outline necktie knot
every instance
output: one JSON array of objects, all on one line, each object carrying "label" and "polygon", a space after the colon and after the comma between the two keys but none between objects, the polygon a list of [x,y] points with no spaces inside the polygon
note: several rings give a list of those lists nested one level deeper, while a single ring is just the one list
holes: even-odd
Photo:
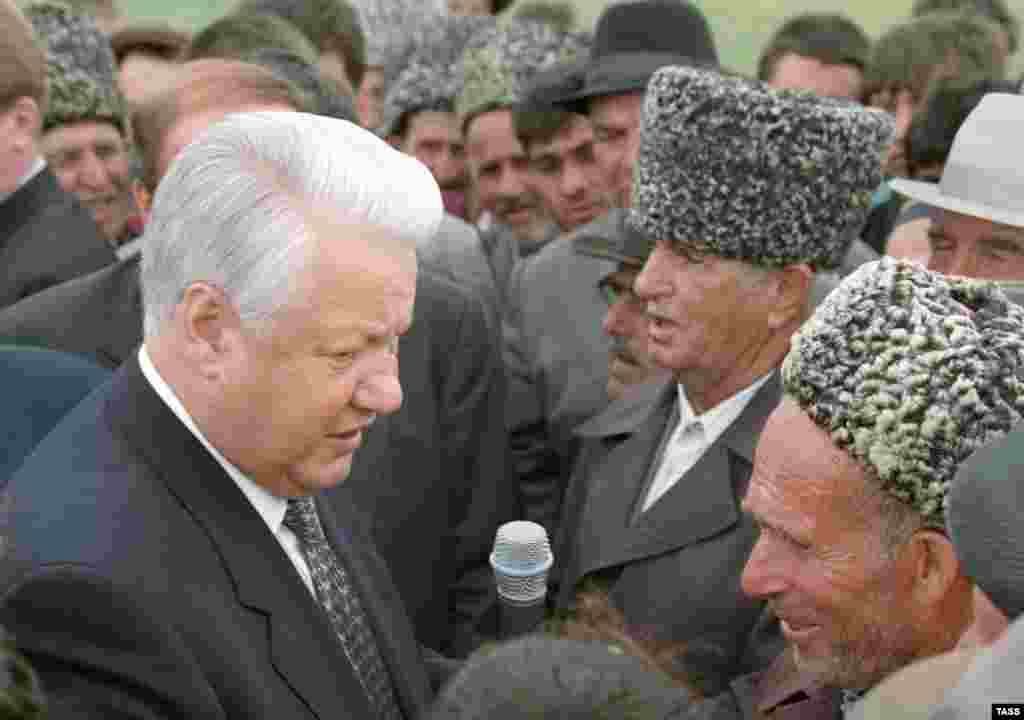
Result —
[{"label": "necktie knot", "polygon": [[311,497],[301,497],[297,498],[290,498],[287,503],[287,507],[283,522],[284,526],[294,533],[301,542],[307,543],[315,539],[319,539],[323,534],[315,504]]}]

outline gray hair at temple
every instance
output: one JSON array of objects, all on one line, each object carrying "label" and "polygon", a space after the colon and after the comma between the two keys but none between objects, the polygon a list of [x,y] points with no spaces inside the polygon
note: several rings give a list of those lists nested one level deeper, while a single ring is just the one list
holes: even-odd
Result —
[{"label": "gray hair at temple", "polygon": [[[244,324],[264,331],[275,311],[286,303],[297,279],[313,256],[315,213],[325,210],[349,221],[377,226],[412,247],[434,236],[443,214],[440,190],[426,167],[353,123],[311,114],[288,112],[235,113],[206,131],[179,154],[158,186],[145,236],[141,265],[145,336],[154,336],[171,317],[186,288],[200,281],[220,288],[234,304]],[[335,242],[346,242],[344,232],[333,236]]]}]

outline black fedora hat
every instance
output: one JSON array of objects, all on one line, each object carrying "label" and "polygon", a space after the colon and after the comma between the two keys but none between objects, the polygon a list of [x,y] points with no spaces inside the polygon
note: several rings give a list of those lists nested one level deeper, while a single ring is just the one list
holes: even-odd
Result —
[{"label": "black fedora hat", "polygon": [[664,66],[681,64],[711,67],[718,67],[718,58],[713,37],[706,19],[699,9],[686,0],[636,0],[612,5],[603,12],[597,23],[589,64],[578,86],[559,99],[559,103],[581,112],[586,111],[586,101],[593,97],[645,90],[647,83],[655,71]]}]

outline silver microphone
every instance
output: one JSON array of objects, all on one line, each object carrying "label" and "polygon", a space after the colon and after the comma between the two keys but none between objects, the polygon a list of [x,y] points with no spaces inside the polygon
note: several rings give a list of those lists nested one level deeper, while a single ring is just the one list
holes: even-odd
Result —
[{"label": "silver microphone", "polygon": [[546,604],[548,573],[553,563],[553,557],[546,531],[541,525],[528,521],[512,521],[499,527],[490,560],[494,572],[501,612],[500,633],[503,639],[528,633],[536,629],[543,622]]}]

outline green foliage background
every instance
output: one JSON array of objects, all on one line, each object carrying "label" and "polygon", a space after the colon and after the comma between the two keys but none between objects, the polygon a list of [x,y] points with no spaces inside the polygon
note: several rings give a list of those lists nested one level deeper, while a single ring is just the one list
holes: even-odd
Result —
[{"label": "green foliage background", "polygon": [[[844,12],[859,23],[873,37],[877,37],[885,28],[908,18],[912,0],[861,0],[854,2],[839,0],[695,0],[712,23],[722,62],[726,65],[741,72],[753,72],[760,49],[777,26],[790,15],[807,10]],[[172,20],[185,27],[196,29],[226,12],[234,4],[231,0],[120,0],[121,7],[130,15],[144,17],[161,17]],[[581,25],[590,27],[602,9],[608,4],[607,0],[572,0],[578,9]],[[1024,18],[1024,0],[1010,0],[1011,7],[1020,18]],[[1015,73],[1024,68],[1024,53],[1019,53],[1012,63]]]}]

